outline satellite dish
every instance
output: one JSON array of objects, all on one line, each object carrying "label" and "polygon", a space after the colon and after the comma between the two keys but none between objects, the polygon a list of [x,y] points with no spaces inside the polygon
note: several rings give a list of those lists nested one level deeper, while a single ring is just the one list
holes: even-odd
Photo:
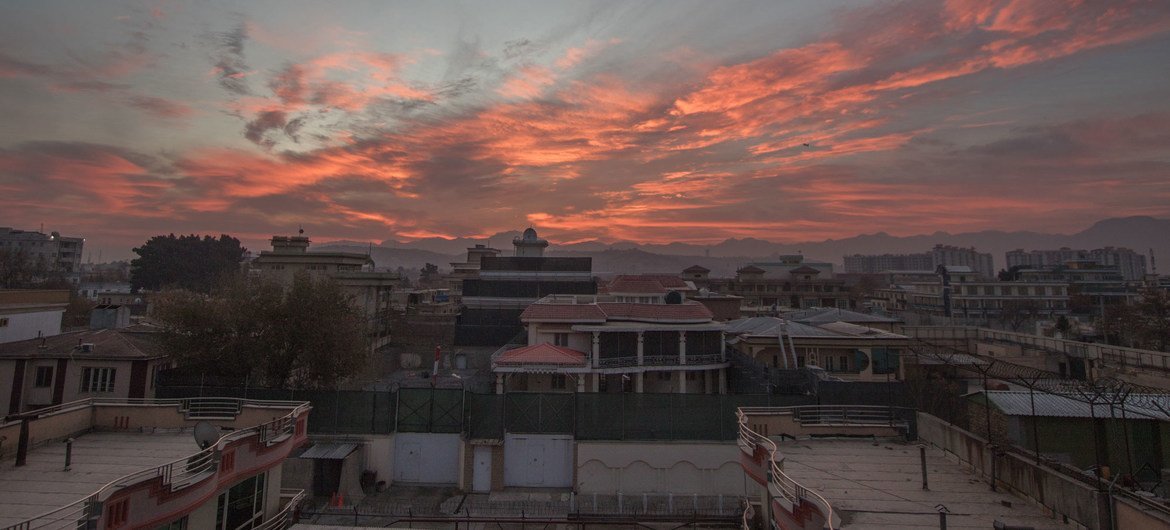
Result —
[{"label": "satellite dish", "polygon": [[201,449],[206,449],[216,442],[219,438],[219,429],[205,421],[199,421],[194,428],[194,438]]}]

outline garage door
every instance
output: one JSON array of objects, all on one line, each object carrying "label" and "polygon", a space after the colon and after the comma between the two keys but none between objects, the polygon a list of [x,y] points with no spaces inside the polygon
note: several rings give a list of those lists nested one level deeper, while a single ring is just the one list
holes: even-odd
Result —
[{"label": "garage door", "polygon": [[573,444],[571,436],[557,435],[522,435],[505,434],[505,457],[504,479],[507,487],[545,487],[566,488],[572,486],[573,468]]},{"label": "garage door", "polygon": [[450,434],[422,433],[400,433],[395,436],[394,482],[399,483],[440,484],[456,484],[458,480],[460,440],[458,433]]}]

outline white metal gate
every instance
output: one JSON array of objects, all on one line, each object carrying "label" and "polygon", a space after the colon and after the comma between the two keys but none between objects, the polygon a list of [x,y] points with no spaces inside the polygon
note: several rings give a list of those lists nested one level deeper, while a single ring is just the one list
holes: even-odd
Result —
[{"label": "white metal gate", "polygon": [[458,483],[459,467],[460,442],[459,434],[419,433],[400,433],[395,436],[394,482],[407,483],[442,484],[454,484]]},{"label": "white metal gate", "polygon": [[560,435],[540,435],[506,434],[504,447],[505,457],[504,477],[506,487],[572,487],[573,475],[573,441],[570,436]]}]

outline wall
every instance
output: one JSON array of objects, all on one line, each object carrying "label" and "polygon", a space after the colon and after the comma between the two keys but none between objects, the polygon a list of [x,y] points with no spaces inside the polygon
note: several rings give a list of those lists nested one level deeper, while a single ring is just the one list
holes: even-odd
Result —
[{"label": "wall", "polygon": [[0,343],[13,342],[37,338],[39,333],[45,336],[52,336],[61,334],[61,323],[64,309],[58,309],[40,310],[33,312],[7,313],[0,314],[0,318],[8,318],[8,325],[0,328]]},{"label": "wall", "polygon": [[[1066,476],[1055,470],[1039,466],[1013,453],[1005,453],[995,459],[995,473],[998,486],[1047,508],[1055,517],[1064,516],[1088,528],[1108,528],[1108,509],[1105,496],[1098,494],[1091,485]],[[918,434],[920,439],[939,447],[957,456],[960,462],[986,478],[990,478],[992,456],[987,447],[986,440],[927,414],[918,413]]]},{"label": "wall", "polygon": [[716,495],[745,495],[744,475],[739,463],[739,447],[734,443],[668,443],[636,442],[579,442],[577,446],[576,490],[580,494],[613,494],[619,492],[626,494],[660,493]]}]

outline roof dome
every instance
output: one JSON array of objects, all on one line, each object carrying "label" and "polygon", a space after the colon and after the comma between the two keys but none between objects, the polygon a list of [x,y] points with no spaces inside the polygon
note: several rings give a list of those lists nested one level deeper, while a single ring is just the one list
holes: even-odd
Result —
[{"label": "roof dome", "polygon": [[523,232],[522,239],[531,241],[538,239],[537,234],[534,228],[530,227]]}]

